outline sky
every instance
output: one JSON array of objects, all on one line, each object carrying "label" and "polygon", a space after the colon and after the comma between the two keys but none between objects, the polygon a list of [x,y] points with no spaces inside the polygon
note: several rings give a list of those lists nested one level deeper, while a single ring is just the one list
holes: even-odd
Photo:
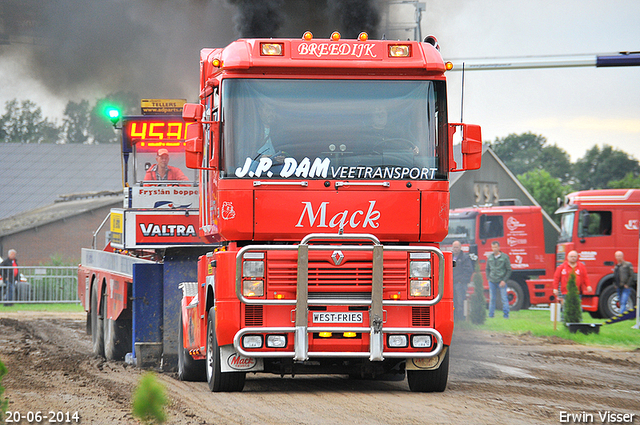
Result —
[{"label": "sky", "polygon": [[[0,105],[13,98],[33,100],[41,107],[44,115],[60,122],[65,105],[69,100],[94,99],[121,88],[142,87],[141,97],[156,98],[182,97],[194,102],[197,95],[198,52],[201,47],[223,47],[238,36],[233,27],[234,6],[223,0],[166,2],[158,0],[110,0],[106,1],[46,0],[60,16],[55,34],[60,44],[45,46],[45,53],[27,44],[0,47]],[[485,71],[466,71],[464,78],[464,121],[482,126],[483,141],[491,141],[515,133],[533,132],[568,152],[573,162],[594,145],[610,145],[640,159],[640,67],[602,68],[576,68]],[[456,61],[489,58],[586,54],[595,56],[623,51],[640,51],[640,3],[636,0],[613,0],[609,2],[590,0],[533,0],[525,2],[509,0],[425,0],[426,10],[422,16],[422,35],[433,34],[438,39],[444,59]],[[450,121],[460,121],[462,88],[460,71],[447,72]],[[102,27],[102,39],[110,37],[109,29],[114,28],[115,44],[128,45],[127,51],[120,56],[112,45],[80,43],[84,34]],[[82,12],[84,27],[69,13],[59,6],[60,2]],[[413,9],[403,6],[395,12],[394,19],[406,17],[408,22],[413,20]],[[93,79],[73,72],[86,67]],[[134,84],[127,74],[142,78],[144,82]],[[108,68],[107,64],[116,65],[115,72],[101,72]],[[65,39],[70,32],[79,37]],[[294,2],[283,0],[285,7]]]}]

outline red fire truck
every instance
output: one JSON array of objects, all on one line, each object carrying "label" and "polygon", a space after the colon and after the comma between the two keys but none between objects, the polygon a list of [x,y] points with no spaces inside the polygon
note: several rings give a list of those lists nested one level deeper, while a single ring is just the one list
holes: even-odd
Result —
[{"label": "red fire truck", "polygon": [[[433,36],[423,42],[370,40],[364,32],[355,40],[342,40],[337,32],[328,39],[316,39],[308,32],[300,39],[241,39],[224,48],[201,50],[200,103],[184,105],[183,117],[188,123],[186,165],[200,170],[200,231],[216,248],[199,259],[197,281],[182,283],[181,340],[178,367],[181,379],[207,379],[211,391],[242,391],[247,371],[283,374],[322,373],[372,377],[406,374],[411,391],[443,391],[447,384],[449,351],[453,327],[452,313],[451,254],[441,252],[437,244],[446,236],[449,218],[449,171],[479,168],[481,155],[481,135],[479,126],[447,122],[445,67]],[[452,142],[456,133],[461,136],[462,164],[454,164]]]},{"label": "red fire truck", "polygon": [[[640,189],[605,189],[574,192],[566,196],[562,207],[557,210],[555,214],[561,214],[561,230],[556,251],[556,264],[561,264],[569,251],[576,250],[579,255],[579,260],[585,264],[593,291],[582,294],[582,308],[595,317],[613,317],[621,312],[617,292],[613,284],[613,269],[615,265],[614,252],[623,251],[626,261],[631,261],[637,271],[639,225],[640,221]],[[553,299],[551,279],[540,281],[530,281],[533,302],[549,302]],[[636,297],[637,282],[633,290],[625,311],[633,307]]]},{"label": "red fire truck", "polygon": [[548,303],[549,300],[537,302],[531,298],[527,280],[545,275],[552,276],[555,269],[555,240],[546,241],[541,206],[503,205],[493,206],[460,208],[450,211],[449,233],[441,245],[443,249],[448,248],[456,240],[460,241],[463,250],[469,253],[473,261],[478,261],[484,281],[485,293],[488,299],[488,283],[485,276],[486,258],[492,253],[491,242],[499,241],[502,251],[509,255],[511,261],[512,273],[507,283],[509,303],[512,310],[527,309],[531,304]]}]

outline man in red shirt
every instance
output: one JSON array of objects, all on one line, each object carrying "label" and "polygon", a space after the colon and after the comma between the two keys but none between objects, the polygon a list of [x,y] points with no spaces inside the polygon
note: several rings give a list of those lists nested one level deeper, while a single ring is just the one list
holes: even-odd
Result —
[{"label": "man in red shirt", "polygon": [[578,254],[575,250],[569,252],[566,257],[566,261],[557,268],[554,275],[553,286],[555,296],[561,298],[567,293],[567,284],[569,277],[572,272],[576,274],[576,285],[580,294],[587,292],[592,292],[592,290],[585,265],[578,261]]},{"label": "man in red shirt", "polygon": [[156,158],[157,163],[149,168],[146,173],[144,179],[146,181],[162,180],[177,181],[185,181],[189,180],[179,168],[168,165],[169,161],[169,151],[163,148],[158,150]]}]

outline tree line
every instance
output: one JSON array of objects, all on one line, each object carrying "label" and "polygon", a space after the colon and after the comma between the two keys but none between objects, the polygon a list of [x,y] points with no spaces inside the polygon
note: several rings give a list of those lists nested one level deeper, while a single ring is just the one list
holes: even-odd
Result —
[{"label": "tree line", "polygon": [[44,117],[40,106],[30,100],[23,100],[13,99],[6,102],[4,112],[0,117],[0,142],[11,143],[50,143],[67,144],[117,143],[119,139],[111,123],[105,114],[105,110],[110,107],[116,107],[124,114],[132,115],[139,112],[139,98],[132,93],[118,92],[98,99],[93,103],[83,99],[78,102],[70,101],[66,104],[61,125]]},{"label": "tree line", "polygon": [[581,190],[615,188],[640,188],[640,164],[637,159],[622,151],[605,144],[601,147],[595,145],[586,152],[584,156],[572,163],[567,152],[554,144],[549,144],[545,137],[528,132],[519,135],[511,134],[503,138],[496,138],[494,142],[486,142],[551,217],[557,208],[557,198],[561,198],[571,192]]}]

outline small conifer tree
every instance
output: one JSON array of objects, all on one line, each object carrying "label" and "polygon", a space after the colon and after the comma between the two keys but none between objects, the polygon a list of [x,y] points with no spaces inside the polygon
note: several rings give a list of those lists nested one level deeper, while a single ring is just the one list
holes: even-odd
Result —
[{"label": "small conifer tree", "polygon": [[475,272],[473,276],[474,292],[470,301],[470,318],[472,323],[480,325],[484,324],[487,315],[486,308],[486,302],[484,294],[483,280],[479,265],[477,262],[475,268]]},{"label": "small conifer tree", "polygon": [[146,424],[163,424],[166,420],[166,414],[164,410],[167,400],[164,387],[157,379],[153,372],[148,372],[141,378],[140,383],[133,396],[133,416],[139,419]]},{"label": "small conifer tree", "polygon": [[565,323],[580,323],[582,319],[582,313],[581,302],[576,282],[576,276],[574,272],[572,272],[569,277],[567,285],[567,293],[564,302],[564,319]]}]

